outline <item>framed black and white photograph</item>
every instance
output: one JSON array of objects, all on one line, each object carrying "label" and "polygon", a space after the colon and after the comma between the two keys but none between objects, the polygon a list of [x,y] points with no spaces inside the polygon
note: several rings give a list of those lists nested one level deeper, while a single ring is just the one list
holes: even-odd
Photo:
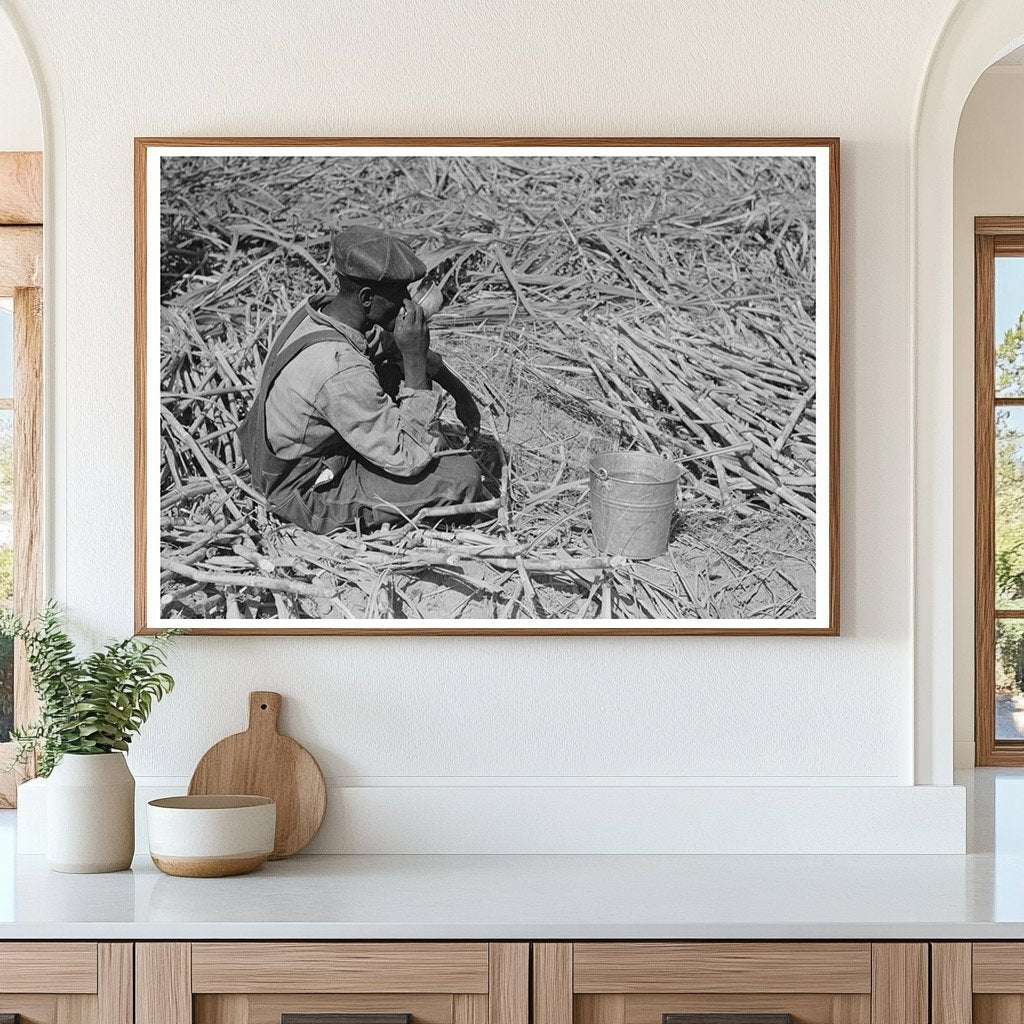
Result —
[{"label": "framed black and white photograph", "polygon": [[835,635],[838,631],[838,139],[137,139],[136,144],[136,616],[140,633],[175,627],[202,633],[754,633]]}]

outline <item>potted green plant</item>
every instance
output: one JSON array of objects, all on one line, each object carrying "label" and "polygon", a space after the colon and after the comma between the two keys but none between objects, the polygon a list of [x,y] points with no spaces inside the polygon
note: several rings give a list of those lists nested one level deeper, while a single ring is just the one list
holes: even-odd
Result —
[{"label": "potted green plant", "polygon": [[47,857],[50,868],[65,872],[108,872],[129,868],[134,852],[134,779],[123,756],[132,738],[149,716],[154,704],[173,689],[173,678],[162,670],[173,631],[150,637],[117,641],[80,658],[63,624],[58,607],[51,602],[35,620],[25,623],[13,611],[0,612],[0,634],[23,642],[34,689],[40,701],[39,720],[11,733],[17,749],[14,765],[36,757],[37,774],[47,778]]}]

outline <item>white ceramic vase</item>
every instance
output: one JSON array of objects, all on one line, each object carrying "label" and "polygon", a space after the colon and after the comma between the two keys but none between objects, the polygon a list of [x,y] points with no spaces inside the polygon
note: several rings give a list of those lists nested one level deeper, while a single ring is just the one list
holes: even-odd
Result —
[{"label": "white ceramic vase", "polygon": [[135,781],[121,752],[87,755],[65,754],[47,780],[47,859],[49,867],[55,871],[73,873],[98,873],[124,870],[130,867],[134,852],[135,832],[134,816]]}]

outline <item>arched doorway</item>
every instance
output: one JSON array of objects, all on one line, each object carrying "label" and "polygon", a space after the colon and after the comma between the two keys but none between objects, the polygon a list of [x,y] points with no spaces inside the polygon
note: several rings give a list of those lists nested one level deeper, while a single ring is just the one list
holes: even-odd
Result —
[{"label": "arched doorway", "polygon": [[960,542],[954,515],[953,430],[954,330],[953,293],[954,254],[953,193],[954,150],[961,113],[976,80],[997,58],[1024,42],[1024,9],[1018,0],[964,0],[951,14],[938,39],[923,79],[911,140],[910,305],[914,360],[914,625],[916,753],[915,775],[917,783],[944,785],[952,781],[953,755],[954,605],[955,588],[974,585],[954,572],[954,548]]}]

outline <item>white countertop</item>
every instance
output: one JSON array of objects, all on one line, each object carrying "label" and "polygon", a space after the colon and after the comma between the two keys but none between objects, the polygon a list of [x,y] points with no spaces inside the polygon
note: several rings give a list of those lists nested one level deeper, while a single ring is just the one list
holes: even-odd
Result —
[{"label": "white countertop", "polygon": [[20,858],[12,891],[0,895],[0,938],[228,939],[525,939],[650,938],[655,939],[762,938],[1024,938],[1024,855],[872,857],[532,856],[443,856],[301,857],[268,865],[253,875],[219,881],[170,878],[139,859],[133,871],[101,876],[58,875],[47,870],[43,857]]},{"label": "white countertop", "polygon": [[252,875],[228,879],[191,880],[161,875],[147,858],[137,858],[132,871],[106,875],[61,875],[49,871],[42,856],[13,856],[13,813],[0,812],[0,938],[185,939],[815,939],[1024,939],[1024,772],[977,772],[962,780],[969,788],[971,854],[964,856],[307,856],[270,864]]}]

